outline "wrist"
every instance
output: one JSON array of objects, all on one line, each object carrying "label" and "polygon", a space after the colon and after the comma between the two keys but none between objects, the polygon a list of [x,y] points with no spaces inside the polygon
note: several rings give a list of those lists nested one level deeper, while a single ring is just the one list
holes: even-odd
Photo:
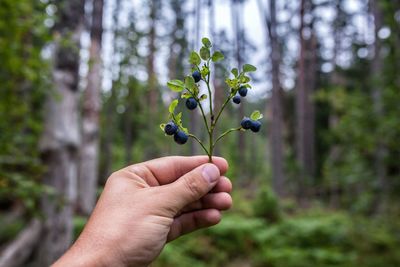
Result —
[{"label": "wrist", "polygon": [[109,266],[118,267],[124,267],[125,265],[120,262],[111,251],[106,251],[103,249],[101,249],[95,245],[93,246],[88,246],[84,244],[78,239],[77,242],[58,260],[51,266],[54,267],[74,266],[79,267],[105,267]]}]

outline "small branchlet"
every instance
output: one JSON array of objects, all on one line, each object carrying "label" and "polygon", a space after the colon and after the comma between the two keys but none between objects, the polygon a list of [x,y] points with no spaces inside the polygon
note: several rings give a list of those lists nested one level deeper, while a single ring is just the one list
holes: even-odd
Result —
[{"label": "small branchlet", "polygon": [[[214,140],[214,132],[221,115],[226,107],[231,101],[236,104],[240,104],[242,98],[246,97],[248,90],[252,88],[250,84],[251,79],[248,73],[256,71],[256,67],[249,64],[244,64],[241,70],[234,68],[230,71],[233,77],[228,77],[225,81],[228,91],[227,98],[219,109],[213,107],[212,91],[210,86],[211,68],[211,64],[225,59],[223,53],[219,51],[213,51],[211,41],[207,38],[202,38],[202,46],[199,52],[192,51],[189,56],[189,63],[192,65],[191,74],[186,76],[183,80],[171,80],[167,82],[167,86],[173,91],[180,94],[180,98],[184,99],[186,107],[192,111],[199,108],[208,136],[208,146],[201,140],[193,134],[188,131],[182,124],[182,112],[176,112],[176,108],[179,102],[179,98],[172,101],[169,107],[169,122],[159,126],[168,135],[172,135],[176,143],[181,144],[185,144],[189,137],[197,141],[209,158],[209,162],[212,162],[213,151],[217,143],[227,135],[232,132],[239,131],[245,131],[249,129],[254,132],[259,132],[261,125],[260,120],[263,116],[259,111],[255,111],[248,117],[243,118],[239,126],[229,129],[224,132]],[[200,94],[200,83],[205,82],[208,94]],[[208,98],[209,110],[207,115],[202,104]]]}]

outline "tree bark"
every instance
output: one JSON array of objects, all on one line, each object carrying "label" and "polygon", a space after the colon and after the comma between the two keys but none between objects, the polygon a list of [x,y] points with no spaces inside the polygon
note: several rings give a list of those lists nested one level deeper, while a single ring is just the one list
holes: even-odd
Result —
[{"label": "tree bark", "polygon": [[85,215],[89,215],[93,209],[96,201],[96,194],[98,175],[98,157],[99,135],[99,118],[101,106],[101,97],[100,93],[101,89],[102,73],[101,48],[103,28],[102,24],[104,0],[93,0],[93,6],[91,30],[90,34],[91,36],[90,54],[88,80],[87,87],[84,93],[83,98],[82,125],[82,143],[80,147],[80,153],[78,187],[78,211]]},{"label": "tree bark", "polygon": [[[72,222],[73,212],[73,205],[76,200],[78,146],[80,141],[78,122],[78,95],[80,38],[83,27],[84,9],[84,0],[61,0],[56,2],[58,10],[58,21],[54,26],[55,36],[59,37],[55,44],[54,68],[53,72],[54,90],[47,99],[44,132],[40,144],[40,149],[44,165],[48,168],[43,178],[44,184],[54,189],[56,197],[44,195],[41,202],[44,219],[44,227],[41,237],[41,241],[38,245],[37,258],[38,266],[48,266],[63,254],[72,242],[73,226]],[[68,40],[68,46],[64,43]]]},{"label": "tree bark", "polygon": [[310,11],[310,1],[302,0],[300,7],[300,27],[299,31],[300,47],[300,53],[298,65],[298,76],[296,98],[296,156],[300,169],[299,178],[298,197],[300,197],[304,191],[304,187],[307,182],[307,179],[312,178],[314,171],[314,105],[311,98],[315,84],[315,70],[314,66],[315,54],[314,48],[315,39],[313,35],[307,40],[305,40],[303,33],[306,27],[312,28],[308,25],[305,25],[304,20],[305,10]]},{"label": "tree bark", "polygon": [[150,3],[150,13],[149,17],[150,21],[150,28],[148,36],[149,40],[149,52],[147,64],[148,82],[148,92],[150,112],[151,116],[157,113],[158,92],[156,87],[157,85],[157,79],[155,71],[155,63],[156,43],[155,45],[156,39],[156,34],[157,36],[156,29],[157,11],[159,4],[159,0],[152,0],[148,3]]},{"label": "tree bark", "polygon": [[[111,127],[107,127],[110,125],[115,125],[115,113],[117,102],[117,83],[115,82],[120,77],[114,77],[113,80],[111,90],[111,94],[109,98],[105,107],[106,111],[105,116],[104,139],[101,145],[101,150],[104,156],[100,167],[101,175],[101,181],[104,183],[112,171],[113,151],[112,146],[114,138],[114,134],[115,130]],[[112,57],[113,67],[119,64],[117,59],[118,49],[117,50],[119,36],[118,32],[119,28],[119,16],[121,8],[121,0],[115,0],[115,6],[112,17],[113,17],[113,50],[114,52]]]},{"label": "tree bark", "polygon": [[[381,48],[382,44],[378,36],[378,32],[383,25],[383,15],[379,5],[379,1],[373,0],[371,3],[372,12],[374,17],[374,31],[375,35],[374,50],[374,57],[372,63],[371,69],[373,80],[373,88],[372,93],[373,109],[377,120],[381,120],[383,116],[382,89],[382,81],[381,79],[383,67],[383,61],[381,53]],[[376,138],[378,139],[375,152],[375,174],[376,174],[380,189],[379,198],[378,208],[381,212],[385,209],[388,192],[388,186],[386,168],[384,160],[387,154],[387,149],[385,148],[383,140]]]},{"label": "tree bark", "polygon": [[[235,53],[237,66],[239,70],[242,68],[243,62],[242,57],[243,59],[242,53],[244,53],[244,36],[245,32],[243,30],[243,23],[244,17],[243,19],[244,14],[240,12],[242,7],[240,1],[236,0],[232,0],[231,10],[233,26],[236,45],[236,49]],[[247,154],[243,152],[246,151],[246,142],[245,135],[241,133],[237,135],[238,141],[238,151],[240,151],[238,154],[238,161],[242,163],[239,166],[239,172],[241,173],[240,177],[243,177],[246,172],[247,166],[246,155]],[[244,115],[244,107],[243,103],[239,105],[239,110],[238,117],[239,121],[243,119]],[[243,179],[240,183],[244,183]]]},{"label": "tree bark", "polygon": [[41,222],[37,219],[33,219],[25,229],[21,231],[15,239],[9,244],[5,247],[0,255],[0,267],[16,267],[23,266],[26,261],[31,254],[37,244],[38,240],[39,240],[42,226]]},{"label": "tree bark", "polygon": [[271,107],[266,107],[271,109],[269,145],[272,171],[272,188],[279,197],[284,197],[284,186],[285,176],[283,163],[284,159],[283,151],[284,147],[283,132],[283,124],[282,91],[280,81],[280,69],[281,55],[279,41],[279,37],[276,31],[277,26],[276,13],[276,5],[275,0],[269,0],[269,18],[261,0],[258,0],[259,9],[264,20],[266,32],[266,43],[270,43],[270,51],[271,49],[270,59],[272,67],[272,88]]}]

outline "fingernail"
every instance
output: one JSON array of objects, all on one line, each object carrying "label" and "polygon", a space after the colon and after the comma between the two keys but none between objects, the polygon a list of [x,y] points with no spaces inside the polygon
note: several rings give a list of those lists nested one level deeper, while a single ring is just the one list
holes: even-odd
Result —
[{"label": "fingernail", "polygon": [[215,165],[211,164],[207,164],[203,169],[202,171],[202,175],[204,179],[210,183],[212,183],[216,181],[220,176],[220,174],[219,170]]}]

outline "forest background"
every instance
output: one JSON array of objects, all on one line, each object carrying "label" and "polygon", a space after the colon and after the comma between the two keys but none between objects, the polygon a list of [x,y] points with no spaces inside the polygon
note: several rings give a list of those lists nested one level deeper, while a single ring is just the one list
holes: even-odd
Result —
[{"label": "forest background", "polygon": [[[230,0],[147,0],[0,0],[0,266],[47,266],[64,252],[82,229],[108,176],[123,166],[161,156],[202,154],[199,146],[191,140],[184,146],[178,146],[159,129],[159,124],[168,120],[167,106],[176,95],[167,89],[166,82],[190,74],[188,56],[191,50],[199,50],[202,36],[210,38],[215,48],[225,53],[225,60],[212,66],[214,73],[212,87],[215,105],[219,105],[229,91],[224,81],[231,69],[249,63],[258,67],[249,94],[240,105],[229,105],[221,121],[223,129],[238,126],[243,116],[256,109],[265,114],[260,134],[246,133],[229,135],[215,152],[230,162],[229,178],[233,181],[234,207],[218,226],[184,237],[168,245],[153,266],[260,266],[287,267],[320,266],[400,266],[400,70],[400,2],[392,0]],[[198,112],[185,112],[184,124],[200,137],[205,135]]]}]

